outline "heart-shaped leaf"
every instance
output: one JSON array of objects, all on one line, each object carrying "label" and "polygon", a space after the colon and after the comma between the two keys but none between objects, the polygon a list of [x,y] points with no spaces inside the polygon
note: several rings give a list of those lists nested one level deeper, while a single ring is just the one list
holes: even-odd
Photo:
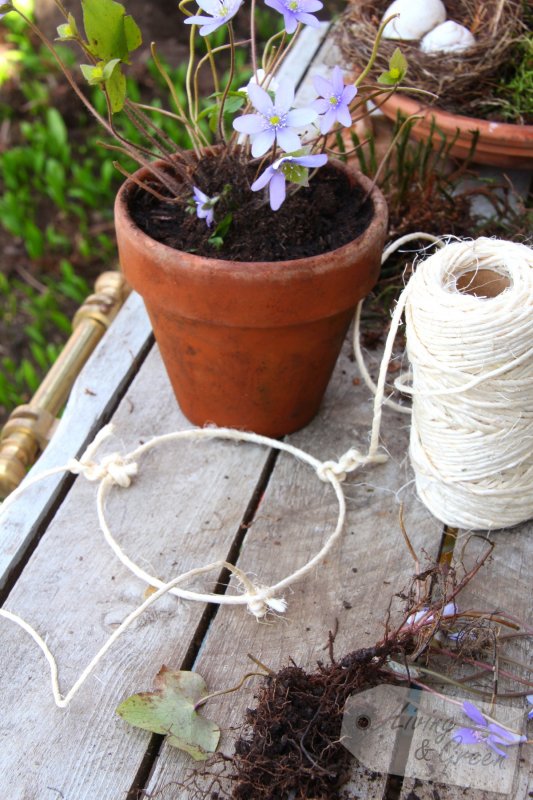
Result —
[{"label": "heart-shaped leaf", "polygon": [[188,753],[196,760],[204,760],[216,750],[220,735],[220,729],[216,724],[202,716],[195,709],[196,704],[208,694],[207,687],[203,678],[197,673],[186,671],[175,671],[163,666],[155,678],[155,691],[135,694],[121,703],[116,710],[123,719],[133,725],[160,734],[166,734],[168,743]]}]

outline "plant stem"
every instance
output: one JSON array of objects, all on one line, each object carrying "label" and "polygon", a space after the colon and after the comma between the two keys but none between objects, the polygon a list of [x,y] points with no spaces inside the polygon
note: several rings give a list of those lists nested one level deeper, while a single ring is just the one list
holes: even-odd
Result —
[{"label": "plant stem", "polygon": [[229,93],[235,72],[235,46],[233,28],[231,21],[228,24],[228,29],[230,48],[230,68],[228,80],[221,99],[218,121],[218,134],[222,141],[225,141],[223,116],[225,103]]}]

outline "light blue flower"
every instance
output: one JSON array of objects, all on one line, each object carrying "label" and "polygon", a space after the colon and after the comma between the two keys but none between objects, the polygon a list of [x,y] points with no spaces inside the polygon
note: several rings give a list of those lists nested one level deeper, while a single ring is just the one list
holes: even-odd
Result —
[{"label": "light blue flower", "polygon": [[251,135],[252,139],[252,156],[257,157],[264,155],[275,142],[285,153],[300,149],[300,139],[294,128],[299,128],[312,122],[316,118],[317,114],[313,108],[305,108],[291,109],[294,98],[294,86],[288,81],[280,82],[275,95],[274,103],[265,89],[253,83],[248,84],[247,90],[250,101],[258,113],[252,114],[246,114],[236,118],[233,123],[234,130]]},{"label": "light blue flower", "polygon": [[285,200],[286,192],[286,174],[292,165],[310,168],[316,168],[322,166],[327,162],[328,158],[326,154],[314,154],[316,155],[292,156],[288,155],[280,158],[267,168],[251,186],[251,191],[258,191],[269,185],[269,194],[270,206],[273,211],[278,210]]},{"label": "light blue flower", "polygon": [[462,728],[458,730],[453,734],[452,739],[459,744],[477,744],[484,743],[500,756],[506,758],[508,754],[500,748],[516,745],[527,740],[527,737],[511,732],[499,725],[487,721],[481,711],[470,702],[466,701],[463,704],[463,712],[479,727],[475,728]]},{"label": "light blue flower", "polygon": [[352,121],[349,105],[357,93],[357,88],[353,85],[345,85],[342,70],[335,65],[330,81],[320,76],[314,76],[313,83],[315,88],[320,97],[311,104],[320,116],[320,129],[322,134],[327,134],[336,123],[350,128]]},{"label": "light blue flower", "polygon": [[205,36],[213,32],[233,18],[242,4],[243,0],[197,0],[199,7],[211,16],[204,16],[200,15],[188,17],[185,21],[185,24],[192,24],[201,25],[199,31],[200,35]]},{"label": "light blue flower", "polygon": [[318,11],[323,7],[323,3],[318,0],[265,0],[265,4],[282,14],[284,18],[285,28],[286,32],[290,34],[294,33],[299,23],[317,28],[320,24],[319,20],[310,12]]},{"label": "light blue flower", "polygon": [[197,187],[193,187],[193,197],[196,208],[196,214],[199,219],[205,219],[207,227],[211,227],[214,221],[214,206],[218,200],[218,196],[210,198]]}]

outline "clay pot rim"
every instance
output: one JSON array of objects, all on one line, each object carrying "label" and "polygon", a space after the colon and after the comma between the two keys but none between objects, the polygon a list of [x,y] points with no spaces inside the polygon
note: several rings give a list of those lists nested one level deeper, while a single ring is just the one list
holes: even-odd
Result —
[{"label": "clay pot rim", "polygon": [[[388,217],[388,209],[386,201],[378,186],[373,186],[370,196],[373,206],[373,213],[369,224],[361,234],[340,247],[317,255],[295,259],[271,261],[235,261],[222,258],[218,259],[178,250],[160,242],[141,231],[131,217],[128,207],[128,198],[136,184],[128,178],[120,187],[115,198],[114,211],[115,219],[128,229],[128,235],[132,237],[144,248],[148,247],[161,263],[167,262],[173,252],[186,253],[191,270],[227,272],[241,279],[252,271],[256,273],[263,271],[268,272],[271,278],[273,270],[279,269],[279,276],[285,278],[292,273],[304,272],[308,270],[311,263],[315,272],[321,268],[327,271],[333,254],[341,254],[353,248],[355,241],[359,247],[363,247],[374,238],[373,229],[379,227],[384,214]],[[372,186],[372,180],[350,165],[348,166],[339,161],[333,159],[328,162],[348,174],[354,183],[367,190]],[[134,173],[135,177],[142,179],[149,171],[149,167],[142,167]],[[164,162],[154,162],[164,167]]]},{"label": "clay pot rim", "polygon": [[498,132],[498,137],[507,138],[505,134],[515,140],[517,131],[524,131],[527,137],[528,132],[533,137],[533,125],[529,125],[517,123],[509,123],[463,115],[448,111],[436,105],[432,105],[406,95],[394,94],[389,97],[384,105],[390,108],[395,107],[399,109],[403,108],[408,113],[438,114],[442,120],[458,127],[479,127],[485,133],[491,131]]}]

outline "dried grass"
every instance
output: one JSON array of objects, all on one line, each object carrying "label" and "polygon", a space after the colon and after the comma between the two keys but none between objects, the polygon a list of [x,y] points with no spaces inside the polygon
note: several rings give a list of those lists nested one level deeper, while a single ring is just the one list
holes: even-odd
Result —
[{"label": "dried grass", "polygon": [[[421,52],[417,41],[382,40],[373,73],[374,78],[388,68],[388,61],[395,48],[400,46],[409,63],[407,82],[418,89],[424,89],[438,95],[440,99],[439,105],[458,104],[465,108],[487,93],[494,85],[499,69],[506,61],[513,46],[524,31],[523,16],[523,6],[521,0],[446,0],[447,17],[467,27],[476,38],[476,45],[461,54],[443,53],[432,55]],[[338,43],[346,61],[356,69],[364,66],[369,59],[376,34],[384,13],[390,4],[390,0],[351,0],[337,28]]]}]

